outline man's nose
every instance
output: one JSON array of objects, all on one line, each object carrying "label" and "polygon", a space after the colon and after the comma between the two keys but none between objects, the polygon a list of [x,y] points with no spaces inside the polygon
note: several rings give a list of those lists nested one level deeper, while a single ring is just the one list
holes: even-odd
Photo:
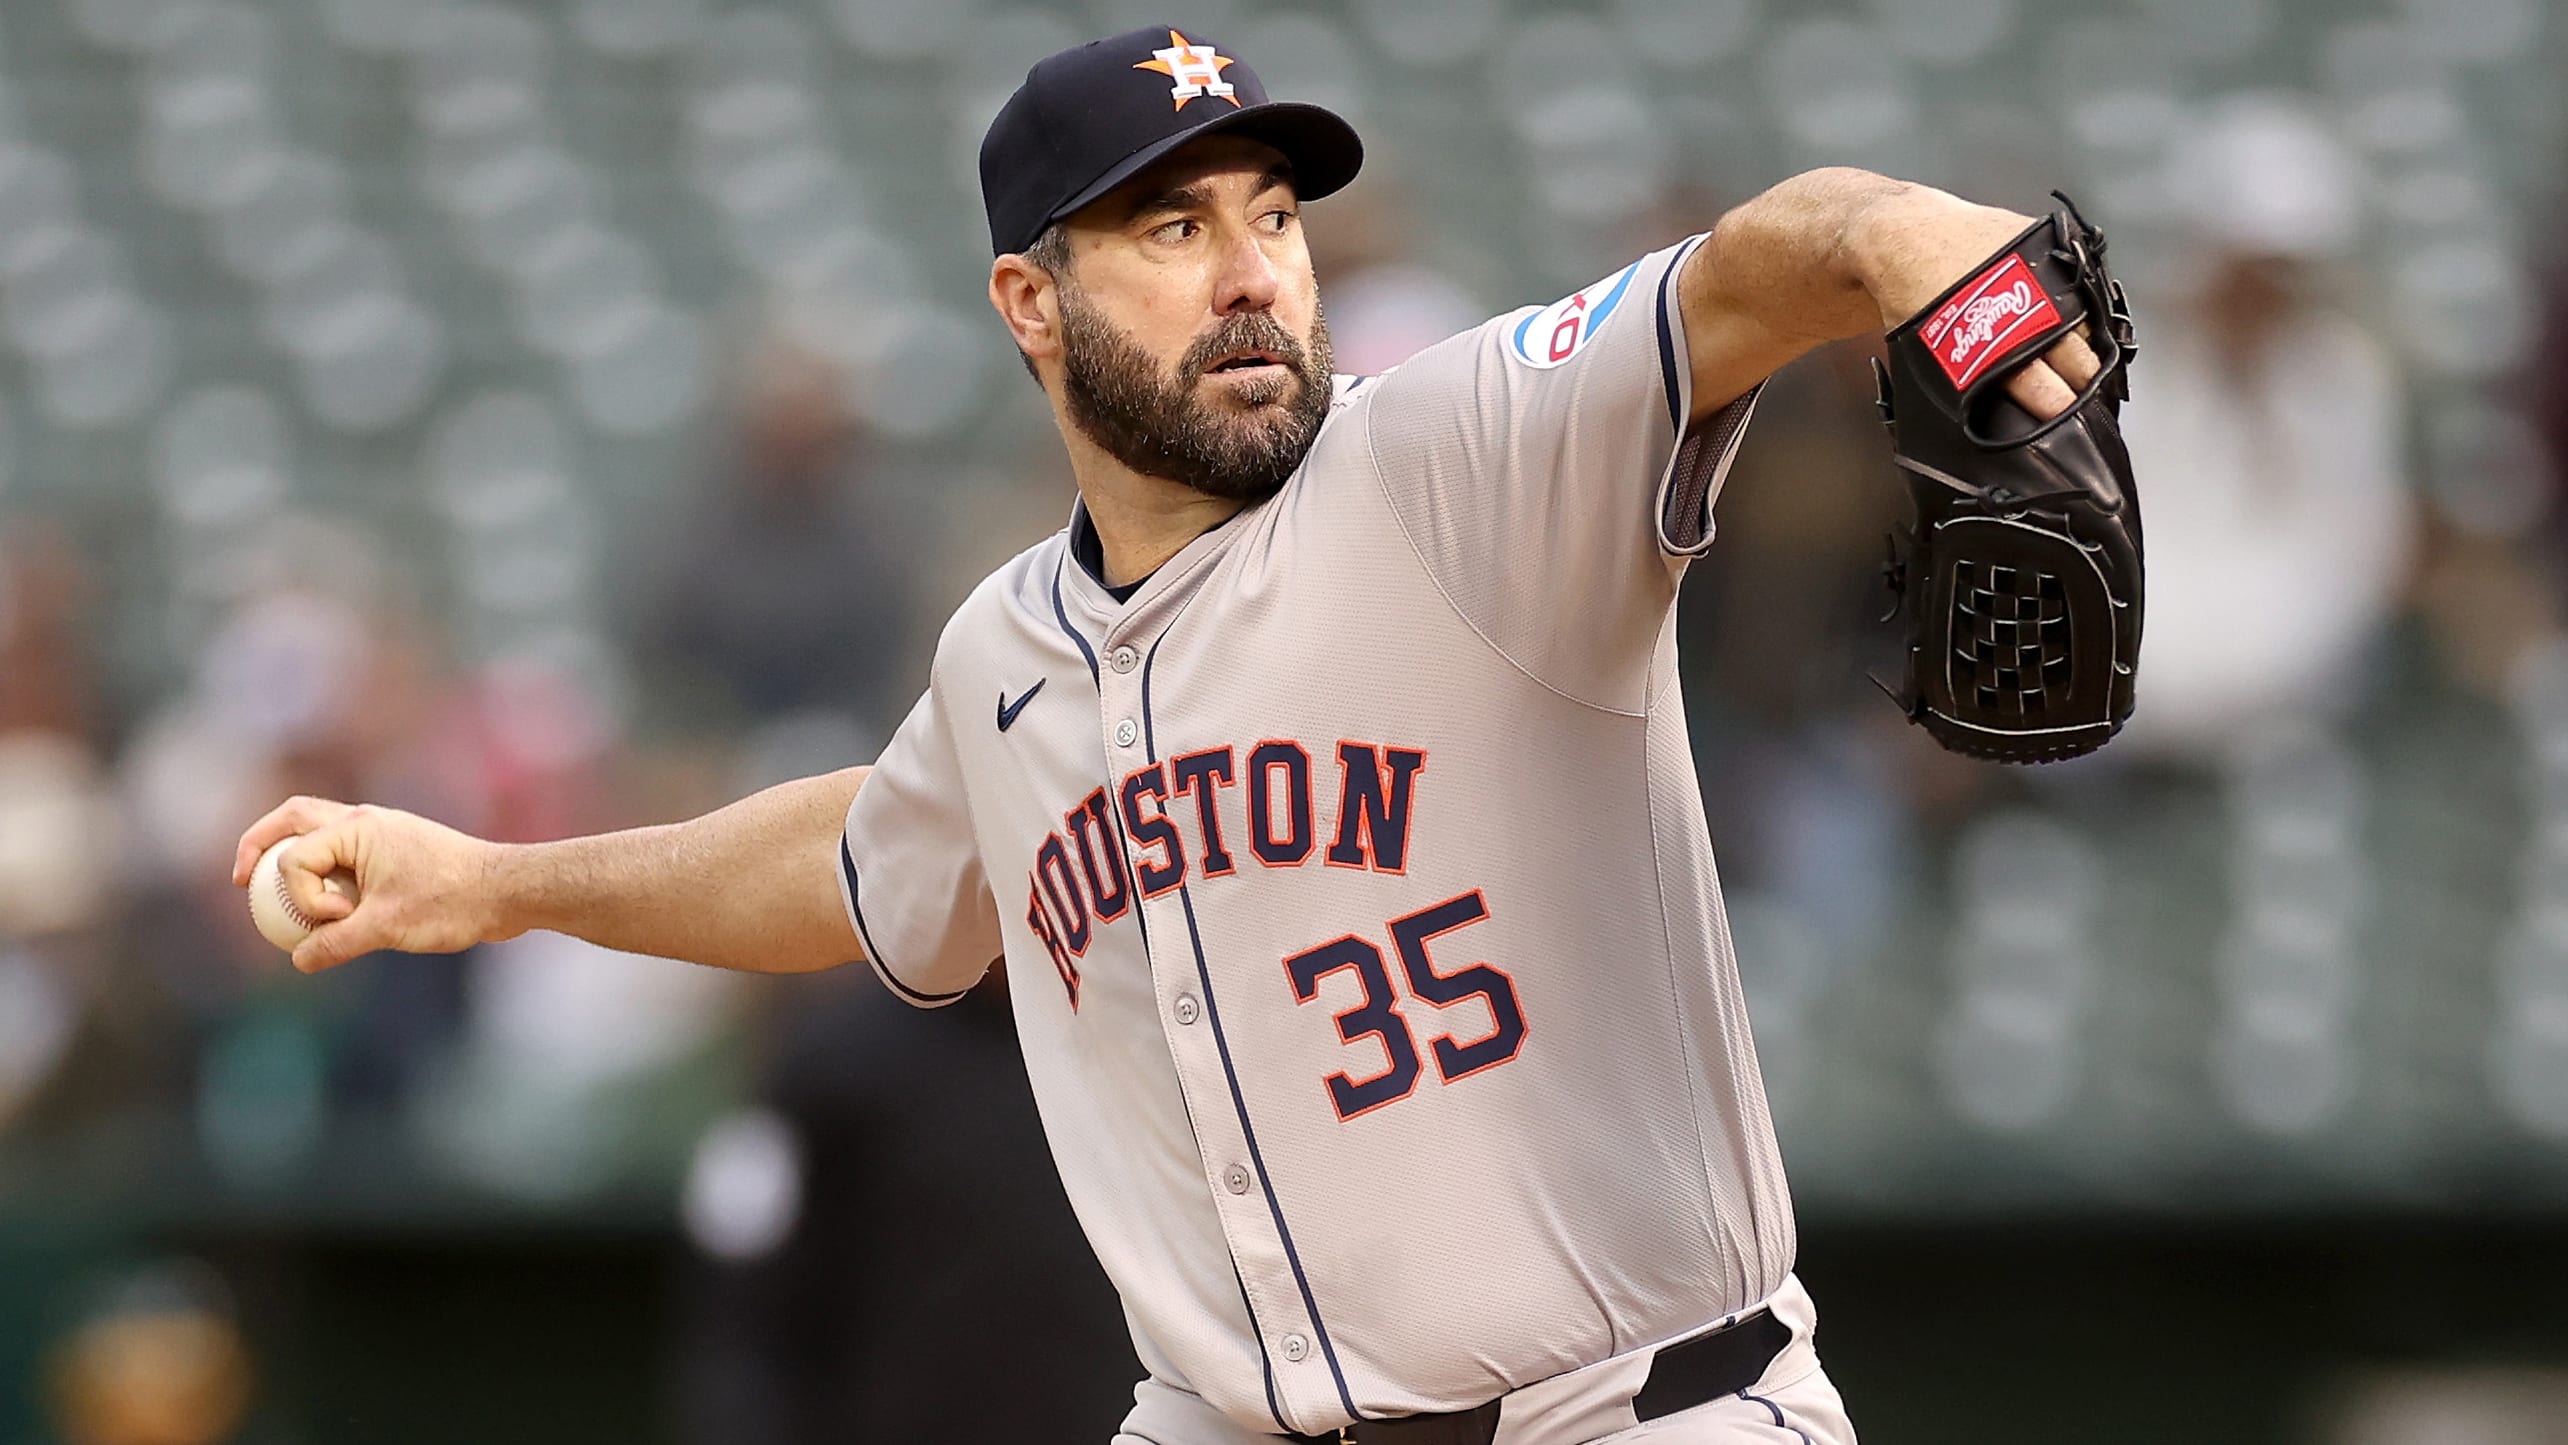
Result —
[{"label": "man's nose", "polygon": [[1243,227],[1229,237],[1214,303],[1215,313],[1225,315],[1237,312],[1261,312],[1272,308],[1279,294],[1281,279],[1278,269],[1252,230]]}]

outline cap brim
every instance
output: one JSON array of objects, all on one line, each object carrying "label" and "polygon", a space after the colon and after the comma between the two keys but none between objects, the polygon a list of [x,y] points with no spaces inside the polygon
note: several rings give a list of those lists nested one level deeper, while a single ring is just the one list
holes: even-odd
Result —
[{"label": "cap brim", "polygon": [[1283,153],[1293,166],[1295,194],[1302,200],[1315,200],[1334,193],[1355,179],[1364,158],[1362,142],[1348,122],[1324,107],[1298,102],[1270,102],[1246,107],[1158,141],[1126,157],[1051,213],[1047,225],[1087,206],[1174,150],[1211,134],[1235,134],[1263,142]]}]

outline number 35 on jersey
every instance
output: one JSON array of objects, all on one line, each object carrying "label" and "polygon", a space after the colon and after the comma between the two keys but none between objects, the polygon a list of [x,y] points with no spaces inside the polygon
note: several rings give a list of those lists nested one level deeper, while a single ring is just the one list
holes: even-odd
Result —
[{"label": "number 35 on jersey", "polygon": [[[1326,865],[1398,875],[1406,871],[1412,810],[1427,760],[1424,750],[1341,740],[1333,746],[1334,779],[1315,778],[1313,751],[1294,740],[1269,740],[1184,754],[1131,772],[1112,794],[1100,787],[1063,814],[1063,824],[1038,846],[1029,872],[1025,919],[1053,961],[1074,1010],[1078,1006],[1081,962],[1100,928],[1122,918],[1136,901],[1244,868],[1301,868],[1317,853]],[[1283,983],[1298,1006],[1318,1002],[1333,975],[1351,975],[1355,1001],[1332,1016],[1350,1065],[1319,1080],[1340,1120],[1349,1120],[1410,1097],[1429,1066],[1448,1084],[1509,1061],[1520,1052],[1528,1031],[1513,978],[1490,961],[1451,957],[1469,948],[1466,930],[1491,915],[1485,894],[1474,890],[1315,944],[1281,959]],[[1404,1001],[1441,1012],[1470,1002],[1482,1005],[1451,1030],[1429,1015],[1424,1030],[1403,1011]],[[1237,838],[1225,829],[1225,817],[1245,823]],[[1117,830],[1133,844],[1130,868]],[[1192,824],[1192,849],[1178,820]]]}]

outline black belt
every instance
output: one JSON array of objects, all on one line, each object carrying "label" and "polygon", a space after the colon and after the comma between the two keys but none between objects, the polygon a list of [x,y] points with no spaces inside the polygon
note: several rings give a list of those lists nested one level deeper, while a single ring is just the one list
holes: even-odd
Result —
[{"label": "black belt", "polygon": [[[1750,1389],[1791,1340],[1791,1328],[1762,1309],[1728,1327],[1660,1350],[1652,1359],[1647,1381],[1632,1401],[1638,1420],[1645,1423]],[[1336,1435],[1285,1437],[1309,1445],[1491,1445],[1496,1435],[1501,1403],[1495,1400],[1469,1411],[1359,1421]]]}]

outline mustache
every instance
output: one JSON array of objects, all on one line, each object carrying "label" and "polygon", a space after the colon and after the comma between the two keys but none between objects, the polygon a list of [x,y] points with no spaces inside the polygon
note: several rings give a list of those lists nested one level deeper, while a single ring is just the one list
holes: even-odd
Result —
[{"label": "mustache", "polygon": [[1307,356],[1303,344],[1270,315],[1262,312],[1240,312],[1226,316],[1215,328],[1189,347],[1179,361],[1179,382],[1190,388],[1219,360],[1238,351],[1255,350],[1271,353],[1298,376],[1308,381]]}]

